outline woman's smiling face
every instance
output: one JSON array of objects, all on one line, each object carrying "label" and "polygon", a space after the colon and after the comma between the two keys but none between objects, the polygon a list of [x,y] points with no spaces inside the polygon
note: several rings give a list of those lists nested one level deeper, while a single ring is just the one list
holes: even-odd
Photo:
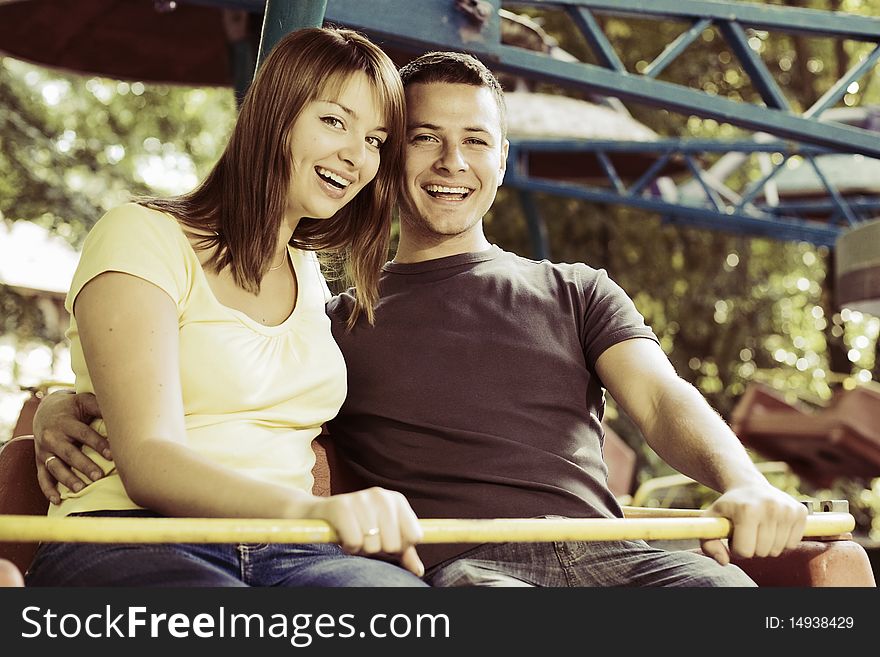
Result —
[{"label": "woman's smiling face", "polygon": [[323,93],[305,106],[291,128],[290,139],[291,177],[286,216],[295,221],[301,218],[329,218],[349,202],[376,176],[380,162],[381,147],[388,135],[373,86],[365,74],[357,72],[341,85],[338,94]]}]

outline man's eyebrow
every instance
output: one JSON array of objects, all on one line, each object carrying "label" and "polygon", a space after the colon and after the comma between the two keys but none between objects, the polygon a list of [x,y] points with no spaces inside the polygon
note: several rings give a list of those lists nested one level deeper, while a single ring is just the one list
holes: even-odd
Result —
[{"label": "man's eyebrow", "polygon": [[[425,122],[421,123],[415,124],[408,124],[407,130],[426,129],[440,132],[444,130],[441,126]],[[480,133],[491,134],[491,131],[484,127],[474,126],[469,126],[462,128],[467,132],[476,132]]]},{"label": "man's eyebrow", "polygon": [[[338,102],[338,101],[327,99],[322,99],[318,102],[322,102],[335,105],[340,108],[344,112],[356,120],[360,120],[358,114],[353,110]],[[387,128],[383,126],[379,126],[374,129],[376,130],[385,132],[389,132]]]}]

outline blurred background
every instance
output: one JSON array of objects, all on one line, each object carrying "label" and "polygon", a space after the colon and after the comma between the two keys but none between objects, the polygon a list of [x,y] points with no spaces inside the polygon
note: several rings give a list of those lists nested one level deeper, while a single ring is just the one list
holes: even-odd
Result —
[{"label": "blurred background", "polygon": [[[58,8],[71,3],[1,0],[0,5],[0,442],[11,437],[24,401],[73,380],[64,335],[68,319],[62,302],[89,227],[108,209],[138,195],[171,195],[188,191],[203,177],[222,151],[236,112],[236,67],[249,60],[231,52],[243,43],[257,43],[261,18],[258,11],[240,11],[235,2],[81,2],[94,13],[81,20]],[[744,437],[756,408],[783,410],[789,426],[820,426],[828,439],[824,467],[792,455],[799,447],[775,448],[767,430],[747,446],[775,484],[798,496],[848,500],[862,541],[880,541],[880,471],[875,452],[840,451],[839,414],[831,418],[836,401],[851,392],[867,392],[856,411],[875,423],[880,397],[880,317],[835,302],[834,246],[811,241],[722,231],[628,204],[532,190],[525,202],[520,189],[503,188],[484,223],[489,240],[514,253],[602,267],[632,296],[675,366]],[[523,139],[622,140],[755,140],[753,133],[720,120],[629,102],[625,109],[608,97],[572,92],[549,81],[525,80],[499,70],[510,100],[512,135]],[[872,51],[874,44],[837,37],[809,36],[748,29],[747,44],[785,94],[793,112],[804,112]],[[715,26],[700,29],[686,51],[662,71],[662,79],[718,98],[761,104],[760,93],[731,44]],[[765,178],[769,166],[783,165],[761,198],[808,206],[820,222],[828,189],[802,157],[751,153],[731,162],[730,153],[708,151],[694,156],[702,171],[727,166],[728,190]],[[703,506],[714,494],[677,477],[657,458],[611,401],[606,424],[627,450],[631,475],[621,486],[622,497],[657,506]],[[568,61],[603,63],[569,14],[551,6],[501,2],[506,41]],[[595,17],[626,71],[641,73],[690,25],[673,20],[606,14]],[[96,73],[89,61],[122,62],[121,54],[104,50],[95,17],[135,7],[167,22],[155,38],[127,54],[141,78]],[[860,154],[826,156],[822,170],[840,195],[867,198],[880,193],[880,161]],[[828,114],[835,120],[868,129],[880,126],[880,71],[872,71],[848,85]],[[684,198],[700,188],[686,159],[670,163],[651,186],[651,194]],[[840,12],[851,16],[880,17],[880,0],[799,0],[757,3]],[[203,38],[230,50],[210,67],[206,51],[192,46]],[[189,20],[181,43],[167,26],[173,17]],[[149,32],[141,21],[127,38],[114,26],[116,42]],[[482,4],[449,1],[450,13]],[[186,13],[213,10],[210,19]],[[77,43],[88,51],[76,60]]]}]

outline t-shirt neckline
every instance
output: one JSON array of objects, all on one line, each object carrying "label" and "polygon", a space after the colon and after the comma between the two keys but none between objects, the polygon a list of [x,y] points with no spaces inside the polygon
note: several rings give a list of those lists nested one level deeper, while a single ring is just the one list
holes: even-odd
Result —
[{"label": "t-shirt neckline", "polygon": [[383,267],[383,271],[395,274],[416,274],[439,270],[463,265],[493,260],[504,252],[496,245],[491,245],[489,249],[477,252],[469,252],[413,263],[397,263],[389,260]]},{"label": "t-shirt neckline", "polygon": [[303,297],[300,286],[303,279],[301,274],[302,268],[297,257],[302,253],[288,244],[288,255],[291,267],[293,268],[297,286],[297,296],[294,307],[285,319],[280,324],[268,325],[263,324],[243,311],[224,304],[218,299],[210,285],[207,275],[198,257],[195,248],[188,238],[183,224],[168,212],[159,211],[165,216],[175,223],[179,227],[180,237],[189,249],[188,255],[194,259],[193,266],[200,282],[204,287],[211,302],[252,330],[269,337],[283,334],[287,332],[291,324],[302,314],[298,312]]}]

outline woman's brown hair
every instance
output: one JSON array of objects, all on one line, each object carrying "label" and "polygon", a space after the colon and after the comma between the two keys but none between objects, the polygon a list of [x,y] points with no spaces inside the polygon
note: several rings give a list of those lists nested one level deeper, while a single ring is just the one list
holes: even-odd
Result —
[{"label": "woman's brown hair", "polygon": [[345,256],[346,273],[356,288],[356,303],[347,321],[351,329],[362,311],[373,324],[380,268],[388,256],[391,214],[401,180],[405,122],[405,103],[401,82],[394,63],[377,46],[358,33],[346,29],[306,28],[290,33],[280,40],[259,68],[245,98],[227,146],[215,167],[194,191],[174,198],[143,201],[144,205],[173,214],[187,228],[211,231],[211,235],[199,237],[198,248],[217,248],[205,265],[216,272],[228,267],[237,285],[256,294],[274,255],[286,205],[292,173],[289,148],[291,128],[305,106],[319,97],[333,97],[355,73],[365,73],[373,86],[377,102],[385,113],[383,124],[389,131],[381,150],[381,163],[376,177],[350,202],[329,219],[301,218],[289,243],[298,249],[334,251]]}]

